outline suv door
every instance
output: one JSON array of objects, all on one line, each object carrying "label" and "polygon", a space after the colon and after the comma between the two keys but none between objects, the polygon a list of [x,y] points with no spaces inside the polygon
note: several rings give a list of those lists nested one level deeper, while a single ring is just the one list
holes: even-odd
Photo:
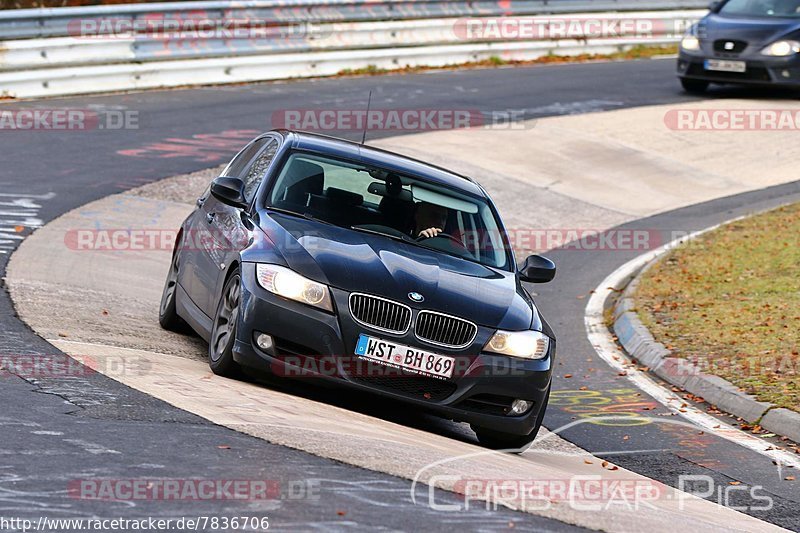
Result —
[{"label": "suv door", "polygon": [[[201,245],[194,256],[195,283],[193,287],[192,299],[208,317],[213,317],[216,310],[217,297],[224,279],[222,277],[229,263],[228,259],[245,247],[249,241],[249,232],[242,219],[249,214],[225,204],[208,194],[203,201],[195,220]],[[263,180],[280,146],[279,136],[268,134],[253,141],[233,159],[221,176],[241,178],[245,184],[245,196],[251,206],[260,184]]]}]

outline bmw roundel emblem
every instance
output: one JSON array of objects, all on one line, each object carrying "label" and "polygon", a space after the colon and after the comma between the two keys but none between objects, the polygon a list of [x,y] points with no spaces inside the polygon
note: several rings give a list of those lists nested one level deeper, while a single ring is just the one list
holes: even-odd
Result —
[{"label": "bmw roundel emblem", "polygon": [[415,302],[419,303],[424,301],[424,296],[421,294],[417,292],[410,292],[408,295],[409,299]]}]

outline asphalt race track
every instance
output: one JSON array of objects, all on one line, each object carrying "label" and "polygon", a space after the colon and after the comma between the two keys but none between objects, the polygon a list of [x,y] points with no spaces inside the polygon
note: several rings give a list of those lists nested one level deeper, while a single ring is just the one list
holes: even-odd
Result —
[{"label": "asphalt race track", "polygon": [[[26,226],[20,235],[90,201],[163,178],[215,166],[227,161],[255,132],[271,129],[274,110],[326,106],[362,109],[372,89],[373,106],[477,109],[485,113],[523,108],[525,119],[695,100],[681,92],[672,72],[672,60],[436,72],[378,77],[333,79],[5,103],[2,109],[67,107],[138,112],[138,129],[111,131],[3,131],[0,179],[0,226]],[[309,507],[307,501],[282,501],[268,515],[285,529],[371,528],[400,529],[413,522],[415,527],[494,529],[514,526],[523,530],[570,530],[559,522],[506,510],[442,516],[427,507],[410,503],[409,482],[267,443],[215,425],[95,373],[66,384],[64,380],[3,378],[1,426],[21,426],[13,433],[4,431],[0,451],[9,472],[0,471],[0,510],[34,517],[41,508],[70,517],[75,510],[59,489],[68,480],[81,477],[131,478],[141,476],[187,478],[201,471],[209,477],[236,479],[255,476],[286,481],[312,477],[322,478],[322,497]],[[665,423],[631,426],[582,423],[560,434],[587,451],[636,472],[674,487],[676,472],[710,476],[723,487],[732,483],[764,486],[776,504],[769,512],[745,511],[756,517],[789,529],[800,530],[800,492],[795,484],[785,484],[769,458],[722,439]],[[638,253],[596,252],[588,262],[576,251],[556,250],[549,255],[560,265],[555,283],[536,287],[537,301],[559,335],[559,359],[554,388],[565,399],[583,385],[618,404],[652,405],[652,417],[669,414],[659,404],[633,390],[634,386],[600,360],[586,338],[583,314],[587,296],[609,273]],[[800,199],[800,184],[793,183],[691,206],[624,225],[628,228],[695,231],[746,213]],[[65,357],[19,322],[5,290],[0,293],[0,353]],[[89,510],[83,505],[80,513],[175,516],[178,512],[168,501],[110,508],[102,501]],[[554,430],[576,420],[569,401],[552,401],[544,425]],[[246,503],[226,502],[224,510],[212,504],[193,505],[191,514],[247,514]],[[0,241],[0,268],[4,269],[18,240]],[[764,94],[733,89],[716,91],[719,98]],[[389,137],[397,132],[378,132],[370,137]],[[25,198],[27,203],[12,205],[14,199]],[[444,492],[436,498],[457,500]],[[321,396],[322,401],[348,401]]]}]

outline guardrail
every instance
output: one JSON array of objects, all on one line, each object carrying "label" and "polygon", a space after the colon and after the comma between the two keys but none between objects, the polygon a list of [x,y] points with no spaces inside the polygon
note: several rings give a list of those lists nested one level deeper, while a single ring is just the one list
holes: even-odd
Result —
[{"label": "guardrail", "polygon": [[393,69],[426,65],[437,66],[481,60],[496,56],[506,60],[530,60],[546,55],[603,54],[642,44],[674,44],[689,24],[698,19],[705,11],[689,9],[704,6],[705,0],[582,0],[482,1],[386,0],[371,2],[348,0],[253,0],[247,1],[162,3],[23,10],[0,12],[0,95],[19,98],[202,84],[229,83],[327,75],[369,67]]}]

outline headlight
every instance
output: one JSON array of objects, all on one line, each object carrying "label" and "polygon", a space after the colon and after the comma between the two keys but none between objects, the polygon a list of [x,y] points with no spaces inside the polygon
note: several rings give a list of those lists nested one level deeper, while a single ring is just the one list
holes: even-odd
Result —
[{"label": "headlight", "polygon": [[688,51],[696,51],[700,49],[700,41],[696,36],[692,35],[687,35],[682,38],[681,44],[681,48]]},{"label": "headlight", "polygon": [[529,331],[511,332],[499,330],[492,336],[485,348],[485,351],[528,359],[543,359],[547,354],[550,341],[549,337],[542,333],[537,331]]},{"label": "headlight", "polygon": [[792,40],[783,40],[773,43],[761,51],[763,55],[779,57],[784,57],[796,54],[800,51],[800,42]]},{"label": "headlight", "polygon": [[270,264],[257,264],[257,282],[266,290],[282,297],[293,300],[333,312],[332,303],[329,290],[327,286],[308,279],[287,268]]}]

